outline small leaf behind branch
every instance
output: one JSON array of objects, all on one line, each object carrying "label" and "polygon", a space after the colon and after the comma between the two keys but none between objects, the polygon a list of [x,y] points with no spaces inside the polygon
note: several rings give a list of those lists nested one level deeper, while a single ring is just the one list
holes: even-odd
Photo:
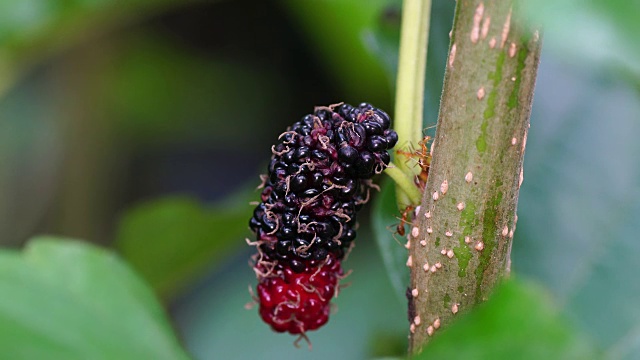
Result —
[{"label": "small leaf behind branch", "polygon": [[400,243],[406,239],[402,236],[396,235],[394,240],[395,226],[400,223],[396,202],[395,192],[391,182],[387,181],[381,186],[381,192],[375,199],[373,206],[373,212],[372,219],[374,231],[374,237],[379,249],[388,274],[394,289],[402,303],[406,304],[405,291],[409,282],[409,271],[405,264],[408,256],[407,251]]},{"label": "small leaf behind branch", "polygon": [[128,211],[124,216],[119,228],[116,245],[123,255],[149,282],[162,296],[168,296],[174,293],[204,270],[209,265],[223,258],[236,248],[242,246],[244,238],[249,235],[247,222],[251,215],[251,208],[246,201],[239,200],[237,206],[219,206],[208,210],[195,200],[187,197],[169,197],[140,205]]}]

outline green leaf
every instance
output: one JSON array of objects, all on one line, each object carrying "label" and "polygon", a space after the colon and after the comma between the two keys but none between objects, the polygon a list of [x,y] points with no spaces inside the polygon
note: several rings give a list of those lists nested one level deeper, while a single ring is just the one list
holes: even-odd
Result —
[{"label": "green leaf", "polygon": [[154,297],[152,290],[122,261],[111,253],[85,243],[41,236],[32,240],[22,252],[4,250],[0,252],[0,311],[0,357],[4,359],[188,359],[187,354],[182,350],[160,305]]},{"label": "green leaf", "polygon": [[367,48],[366,44],[370,39],[371,33],[370,29],[379,21],[384,12],[385,6],[398,3],[398,0],[327,0],[311,1],[283,0],[296,25],[309,40],[308,42],[319,64],[326,66],[336,83],[345,93],[344,101],[351,103],[357,103],[365,101],[373,103],[382,108],[389,108],[391,104],[392,94],[382,66]]},{"label": "green leaf", "polygon": [[234,250],[246,244],[244,240],[249,234],[248,225],[252,210],[243,196],[236,196],[230,205],[224,204],[212,209],[205,208],[196,200],[184,197],[170,197],[145,203],[128,210],[123,216],[116,239],[116,247],[122,254],[161,295],[168,296],[173,294],[208,267],[225,258]]},{"label": "green leaf", "polygon": [[407,251],[401,242],[405,241],[405,237],[395,234],[395,228],[400,222],[399,218],[400,214],[397,207],[395,193],[393,185],[390,181],[386,181],[382,184],[380,193],[373,201],[372,221],[374,237],[380,251],[382,259],[396,294],[402,303],[406,303],[405,293],[410,280],[410,273],[406,263],[408,255]]},{"label": "green leaf", "polygon": [[598,71],[583,72],[572,65],[562,65],[559,59],[548,56],[541,64],[525,158],[524,181],[520,191],[517,229],[513,243],[512,268],[516,273],[534,278],[548,287],[571,320],[592,338],[613,359],[635,359],[640,351],[640,313],[634,299],[640,298],[640,282],[636,279],[640,271],[638,234],[640,230],[640,163],[637,156],[640,151],[637,135],[640,131],[640,102],[634,89]]},{"label": "green leaf", "polygon": [[[490,299],[456,321],[444,330],[437,330],[434,339],[416,359],[536,359],[592,359],[599,358],[585,338],[574,332],[555,310],[546,294],[539,288],[512,280],[500,285]],[[423,327],[420,331],[426,331]]]}]

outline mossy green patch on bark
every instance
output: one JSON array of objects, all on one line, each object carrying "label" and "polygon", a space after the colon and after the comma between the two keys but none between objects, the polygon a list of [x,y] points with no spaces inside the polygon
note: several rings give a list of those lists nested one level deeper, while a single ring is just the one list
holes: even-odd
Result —
[{"label": "mossy green patch on bark", "polygon": [[443,301],[443,306],[446,310],[447,309],[450,307],[451,302],[451,298],[448,293],[444,295]]},{"label": "mossy green patch on bark", "polygon": [[[527,48],[522,47],[517,50],[517,68],[516,72],[514,88],[509,97],[508,104],[509,109],[514,109],[518,104],[518,95],[522,80],[522,71],[525,69],[528,52]],[[524,44],[528,42],[529,38],[523,35]]]},{"label": "mossy green patch on bark", "polygon": [[454,247],[453,250],[455,256],[458,262],[458,277],[464,277],[467,275],[466,270],[469,263],[472,257],[472,253],[468,246],[464,242],[464,237],[462,237],[460,246]]},{"label": "mossy green patch on bark", "polygon": [[483,295],[482,283],[484,280],[483,273],[491,264],[491,257],[497,245],[496,241],[496,237],[498,234],[498,227],[496,223],[498,212],[498,207],[502,201],[503,196],[502,192],[498,192],[490,201],[484,212],[483,219],[484,219],[483,223],[482,240],[484,245],[484,249],[478,252],[478,265],[475,270],[477,285],[475,293],[475,298],[476,302],[481,302]]},{"label": "mossy green patch on bark", "polygon": [[484,120],[487,120],[495,115],[496,111],[496,104],[498,93],[500,83],[503,78],[503,74],[502,70],[506,56],[506,53],[503,51],[499,53],[499,54],[495,64],[495,70],[489,73],[487,77],[491,82],[492,87],[487,99],[487,105],[485,110],[483,114]]},{"label": "mossy green patch on bark", "polygon": [[465,204],[465,208],[461,212],[459,225],[462,229],[462,235],[467,236],[471,234],[473,228],[479,221],[476,215],[476,204],[473,202],[469,202]]},{"label": "mossy green patch on bark", "polygon": [[495,116],[496,112],[496,99],[498,95],[498,90],[500,82],[502,79],[502,69],[506,55],[505,52],[501,52],[495,64],[495,71],[488,73],[488,80],[492,80],[492,86],[487,99],[487,105],[483,115],[483,122],[482,122],[480,135],[476,141],[476,145],[478,152],[483,153],[487,150],[487,130],[489,123],[489,119]]}]

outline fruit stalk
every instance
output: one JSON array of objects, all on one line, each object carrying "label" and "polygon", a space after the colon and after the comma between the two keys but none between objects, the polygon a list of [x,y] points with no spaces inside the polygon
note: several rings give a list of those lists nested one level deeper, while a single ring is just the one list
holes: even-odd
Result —
[{"label": "fruit stalk", "polygon": [[422,194],[419,189],[416,185],[414,181],[413,176],[407,176],[407,174],[402,172],[394,163],[390,162],[389,166],[385,170],[385,174],[392,178],[396,185],[406,196],[409,201],[409,204],[419,204],[422,197]]},{"label": "fruit stalk", "polygon": [[458,0],[455,14],[438,123],[432,150],[433,155],[424,197],[411,234],[408,266],[412,269],[409,296],[412,323],[409,348],[412,354],[419,353],[428,340],[461,313],[486,300],[499,280],[509,273],[511,244],[517,220],[516,211],[519,188],[523,179],[523,159],[540,50],[539,32],[525,26],[516,14],[515,1],[501,0],[492,1]]},{"label": "fruit stalk", "polygon": [[[431,0],[404,0],[403,5],[401,35],[398,65],[394,128],[398,134],[399,142],[398,148],[409,151],[417,146],[422,137],[424,87],[428,42],[430,12],[431,6]],[[396,163],[399,170],[406,174],[408,178],[413,179],[419,172],[402,153],[396,153],[397,159]],[[415,197],[405,192],[401,186],[396,186],[396,191],[399,209],[403,209],[408,205],[417,205]]]}]

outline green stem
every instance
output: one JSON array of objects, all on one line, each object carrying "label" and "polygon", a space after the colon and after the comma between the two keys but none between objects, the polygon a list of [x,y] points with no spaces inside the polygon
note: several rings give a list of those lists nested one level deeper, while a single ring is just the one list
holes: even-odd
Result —
[{"label": "green stem", "polygon": [[[401,36],[400,43],[395,111],[395,128],[398,134],[400,147],[416,146],[422,137],[424,87],[431,2],[430,0],[405,0],[403,4]],[[399,163],[401,169],[406,169],[407,173],[413,172],[406,165]]]},{"label": "green stem", "polygon": [[516,211],[519,189],[523,176],[522,167],[540,48],[539,32],[528,27],[517,17],[516,0],[485,1],[481,0],[457,0],[453,29],[431,165],[424,199],[414,224],[418,229],[410,239],[411,290],[418,296],[412,297],[410,308],[415,309],[409,352],[417,354],[439,328],[444,328],[458,316],[486,300],[495,286],[509,271],[511,245],[516,223]]},{"label": "green stem", "polygon": [[[405,150],[415,149],[422,138],[424,88],[431,4],[431,0],[404,0],[403,4],[401,33],[396,91],[395,118],[394,126],[399,138],[398,147]],[[410,166],[404,154],[397,153],[397,159],[398,169],[411,178],[416,174],[417,168]],[[414,204],[406,193],[397,185],[396,190],[399,207]]]},{"label": "green stem", "polygon": [[387,168],[385,169],[385,173],[394,180],[397,186],[408,198],[411,204],[419,204],[421,200],[422,195],[420,191],[413,181],[412,182],[412,177],[409,177],[403,172],[393,163],[391,162]]}]

